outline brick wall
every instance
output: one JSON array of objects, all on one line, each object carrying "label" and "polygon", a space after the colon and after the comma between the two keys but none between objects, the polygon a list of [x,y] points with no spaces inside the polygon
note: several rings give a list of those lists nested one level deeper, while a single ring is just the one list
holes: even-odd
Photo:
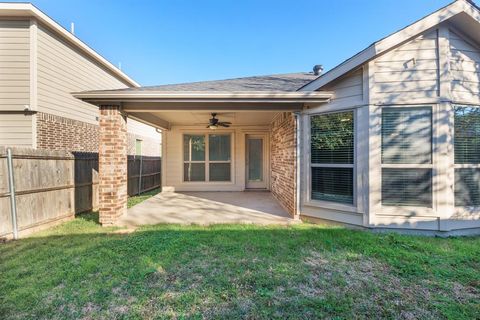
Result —
[{"label": "brick wall", "polygon": [[36,114],[37,136],[37,149],[56,150],[79,151],[92,152],[98,152],[99,128],[97,125],[87,123],[58,116],[40,112]]},{"label": "brick wall", "polygon": [[281,113],[272,121],[271,130],[271,191],[273,195],[292,216],[295,216],[296,204],[296,128],[294,115],[290,113]]},{"label": "brick wall", "polygon": [[[47,150],[60,150],[90,152],[98,152],[99,132],[99,126],[50,114],[39,112],[36,117],[37,148]],[[143,141],[142,146],[143,155],[150,156],[161,156],[160,144],[157,140],[128,132],[128,155],[135,155],[135,142],[137,138]]]}]

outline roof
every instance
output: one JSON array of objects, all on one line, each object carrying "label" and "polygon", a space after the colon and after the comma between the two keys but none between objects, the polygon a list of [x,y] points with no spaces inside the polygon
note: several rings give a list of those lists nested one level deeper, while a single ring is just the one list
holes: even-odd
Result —
[{"label": "roof", "polygon": [[350,58],[346,60],[314,80],[300,88],[299,91],[312,91],[317,90],[347,73],[354,70],[383,53],[434,27],[443,22],[464,13],[474,19],[475,21],[480,22],[480,10],[471,0],[457,0],[406,27],[372,44],[368,47]]},{"label": "roof", "polygon": [[5,3],[0,2],[0,16],[15,17],[33,17],[50,28],[52,29],[64,39],[78,48],[101,65],[128,84],[134,87],[139,87],[140,85],[135,81],[103,57],[74,35],[67,30],[32,4],[30,3]]},{"label": "roof", "polygon": [[303,73],[296,73],[256,76],[210,81],[195,82],[154,86],[149,86],[134,88],[129,88],[113,90],[102,90],[96,92],[107,91],[111,92],[120,91],[124,91],[128,92],[141,91],[181,92],[201,92],[205,91],[216,92],[243,92],[247,91],[252,92],[266,91],[273,92],[293,92],[318,77],[312,73],[307,72]]}]

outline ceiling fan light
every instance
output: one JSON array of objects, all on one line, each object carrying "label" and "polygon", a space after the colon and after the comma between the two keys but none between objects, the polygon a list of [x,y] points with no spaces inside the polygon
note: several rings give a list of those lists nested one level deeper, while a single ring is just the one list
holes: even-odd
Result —
[{"label": "ceiling fan light", "polygon": [[209,129],[214,130],[215,130],[219,127],[216,125],[212,125],[214,124],[210,125],[209,124]]}]

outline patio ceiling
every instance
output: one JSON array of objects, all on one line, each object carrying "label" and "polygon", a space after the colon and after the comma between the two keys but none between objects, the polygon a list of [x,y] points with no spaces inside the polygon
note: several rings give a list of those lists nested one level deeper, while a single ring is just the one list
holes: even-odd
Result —
[{"label": "patio ceiling", "polygon": [[[259,112],[259,118],[265,118],[269,112],[272,116],[275,112],[299,111],[308,106],[316,106],[328,102],[333,94],[329,92],[244,92],[192,92],[138,91],[130,92],[111,90],[113,91],[96,91],[73,93],[74,97],[96,105],[120,105],[125,113],[130,117],[162,129],[169,129],[172,124],[177,124],[171,119],[180,119],[178,113],[187,113],[202,123],[206,121],[192,115],[196,113],[208,113],[212,112],[223,113]],[[173,117],[172,113],[177,113],[177,117]]]}]

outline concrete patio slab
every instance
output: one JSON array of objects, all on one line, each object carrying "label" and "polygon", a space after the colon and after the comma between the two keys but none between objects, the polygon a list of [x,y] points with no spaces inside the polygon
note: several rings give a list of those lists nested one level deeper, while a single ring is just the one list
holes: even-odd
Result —
[{"label": "concrete patio slab", "polygon": [[129,209],[126,215],[122,216],[117,224],[124,226],[135,226],[153,224],[196,224],[200,225],[221,224],[233,224],[237,223],[266,225],[271,224],[279,224],[286,225],[300,222],[291,218],[269,192],[186,192],[182,193],[174,192],[163,192]]}]

